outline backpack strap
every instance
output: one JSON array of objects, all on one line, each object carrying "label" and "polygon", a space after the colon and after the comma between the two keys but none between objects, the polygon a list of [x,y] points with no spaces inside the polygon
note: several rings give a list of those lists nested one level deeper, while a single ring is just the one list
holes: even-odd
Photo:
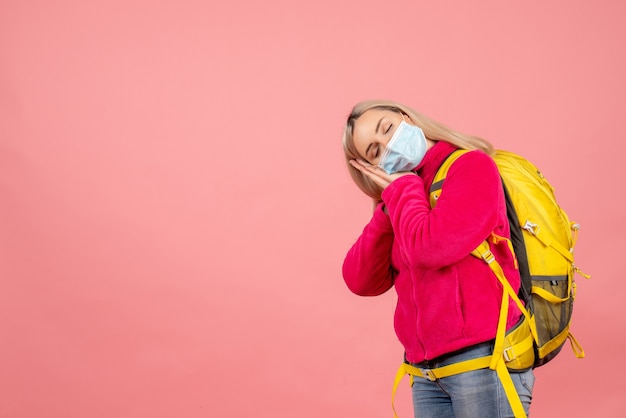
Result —
[{"label": "backpack strap", "polygon": [[565,258],[573,264],[574,259],[571,251],[560,244],[553,237],[549,232],[547,232],[539,226],[527,219],[524,224],[525,225],[520,225],[520,227],[536,237],[540,241],[546,246],[550,246],[551,247],[558,252]]},{"label": "backpack strap", "polygon": [[[497,328],[493,354],[489,368],[496,371],[501,382],[515,417],[526,417],[522,404],[509,372],[505,363],[504,342],[506,331],[506,325],[508,316],[509,298],[513,300],[530,325],[531,334],[534,340],[537,340],[537,332],[536,327],[528,312],[505,276],[502,268],[491,251],[488,239],[482,242],[471,254],[476,257],[484,260],[488,265],[502,286],[503,290],[500,312]],[[504,240],[508,243],[509,249],[513,252],[512,245],[509,240],[492,233],[490,238],[492,242],[497,243]]]},{"label": "backpack strap", "polygon": [[431,209],[435,207],[436,203],[440,196],[444,180],[450,168],[455,161],[465,153],[469,152],[469,150],[463,149],[457,149],[450,154],[442,164],[438,170],[434,178],[429,190],[429,197]]}]

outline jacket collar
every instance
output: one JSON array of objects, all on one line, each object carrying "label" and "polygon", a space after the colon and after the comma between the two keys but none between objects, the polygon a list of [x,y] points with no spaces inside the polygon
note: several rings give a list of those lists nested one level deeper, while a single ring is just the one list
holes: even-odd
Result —
[{"label": "jacket collar", "polygon": [[420,163],[413,171],[425,179],[434,177],[435,173],[446,159],[457,147],[445,141],[437,141],[426,153]]}]

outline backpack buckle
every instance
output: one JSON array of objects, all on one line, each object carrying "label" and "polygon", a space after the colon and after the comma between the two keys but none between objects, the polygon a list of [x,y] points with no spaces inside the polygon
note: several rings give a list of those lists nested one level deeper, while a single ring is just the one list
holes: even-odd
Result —
[{"label": "backpack buckle", "polygon": [[420,370],[424,378],[432,382],[436,381],[438,379],[437,378],[434,373],[431,369],[425,369],[421,368],[418,370]]},{"label": "backpack buckle", "polygon": [[490,250],[486,250],[486,251],[480,254],[483,259],[487,264],[491,264],[494,260],[495,262],[495,257],[491,251]]},{"label": "backpack buckle", "polygon": [[512,346],[510,347],[508,347],[503,350],[503,355],[505,362],[508,362],[516,358],[518,356],[516,356]]},{"label": "backpack buckle", "polygon": [[525,224],[522,227],[522,229],[526,230],[533,235],[536,235],[538,230],[538,225],[534,223],[533,224],[530,220],[526,220]]}]

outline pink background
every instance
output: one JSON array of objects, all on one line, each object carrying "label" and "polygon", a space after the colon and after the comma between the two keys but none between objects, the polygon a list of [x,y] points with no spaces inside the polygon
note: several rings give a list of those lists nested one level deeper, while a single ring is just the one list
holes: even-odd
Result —
[{"label": "pink background", "polygon": [[[0,417],[389,417],[390,388],[403,351],[391,329],[395,292],[373,299],[355,297],[345,288],[340,271],[344,254],[369,218],[371,204],[353,185],[344,166],[340,142],[343,120],[356,100],[384,97],[404,102],[462,131],[482,135],[500,147],[524,154],[544,171],[571,217],[583,225],[577,251],[578,265],[595,276],[590,282],[580,278],[573,330],[587,352],[586,360],[576,360],[568,348],[549,366],[537,370],[533,416],[622,417],[625,330],[623,266],[624,180],[624,144],[626,7],[622,1],[395,1],[249,2],[116,0],[107,2],[2,0],[0,12]],[[407,379],[396,401],[402,418],[412,416]]]}]

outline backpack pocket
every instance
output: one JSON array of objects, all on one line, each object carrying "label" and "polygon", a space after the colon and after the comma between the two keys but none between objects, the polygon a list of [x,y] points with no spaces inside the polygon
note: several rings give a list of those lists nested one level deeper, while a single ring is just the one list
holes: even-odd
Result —
[{"label": "backpack pocket", "polygon": [[535,359],[534,341],[529,323],[525,315],[522,315],[520,320],[516,326],[507,332],[504,338],[504,347],[503,356],[508,369],[514,371],[522,371],[533,367]]}]

